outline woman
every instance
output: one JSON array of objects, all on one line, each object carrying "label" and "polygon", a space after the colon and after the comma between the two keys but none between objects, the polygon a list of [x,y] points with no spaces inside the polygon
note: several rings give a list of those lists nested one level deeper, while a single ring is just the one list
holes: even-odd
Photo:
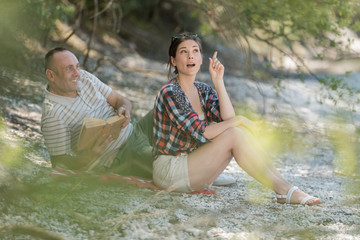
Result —
[{"label": "woman", "polygon": [[173,35],[169,49],[169,79],[173,66],[175,77],[162,87],[156,98],[154,108],[154,136],[153,153],[156,159],[153,164],[153,179],[155,184],[163,189],[187,192],[198,190],[212,183],[225,168],[233,157],[241,168],[265,186],[274,190],[277,194],[277,203],[290,203],[311,205],[320,203],[320,199],[308,195],[285,180],[269,162],[264,154],[259,148],[253,138],[246,128],[250,121],[243,117],[237,117],[224,85],[224,67],[217,58],[217,51],[209,61],[209,72],[215,90],[208,85],[194,80],[203,62],[201,43],[197,35],[184,34]]}]

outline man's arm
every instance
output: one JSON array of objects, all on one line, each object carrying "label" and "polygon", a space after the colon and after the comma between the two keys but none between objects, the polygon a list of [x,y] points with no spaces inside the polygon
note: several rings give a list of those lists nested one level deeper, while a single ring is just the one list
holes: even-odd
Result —
[{"label": "man's arm", "polygon": [[132,106],[129,100],[119,94],[115,91],[113,90],[110,94],[107,99],[107,102],[116,110],[118,115],[124,115],[127,119],[128,120],[124,122],[123,127],[125,127],[130,121],[130,114]]}]

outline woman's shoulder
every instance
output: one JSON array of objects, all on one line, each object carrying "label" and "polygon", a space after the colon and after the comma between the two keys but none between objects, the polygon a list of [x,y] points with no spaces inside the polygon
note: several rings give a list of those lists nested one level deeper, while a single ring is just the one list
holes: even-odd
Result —
[{"label": "woman's shoulder", "polygon": [[170,81],[162,86],[160,90],[162,92],[166,91],[167,92],[175,91],[175,90],[177,87],[176,80],[170,80]]}]

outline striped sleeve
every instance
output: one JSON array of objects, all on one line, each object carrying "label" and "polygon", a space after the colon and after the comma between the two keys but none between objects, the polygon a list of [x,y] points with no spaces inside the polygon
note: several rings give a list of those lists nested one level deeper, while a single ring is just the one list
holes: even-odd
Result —
[{"label": "striped sleeve", "polygon": [[112,90],[111,87],[110,87],[104,83],[95,76],[94,75],[87,72],[83,70],[83,76],[87,78],[91,83],[92,81],[93,86],[107,99],[110,94]]}]

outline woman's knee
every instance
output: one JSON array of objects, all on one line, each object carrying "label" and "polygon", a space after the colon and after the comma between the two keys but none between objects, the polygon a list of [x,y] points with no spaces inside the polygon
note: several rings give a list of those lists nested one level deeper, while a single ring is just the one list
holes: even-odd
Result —
[{"label": "woman's knee", "polygon": [[231,127],[226,130],[221,134],[224,139],[231,145],[233,144],[237,144],[245,139],[246,135],[245,130],[241,128],[235,127]]}]

